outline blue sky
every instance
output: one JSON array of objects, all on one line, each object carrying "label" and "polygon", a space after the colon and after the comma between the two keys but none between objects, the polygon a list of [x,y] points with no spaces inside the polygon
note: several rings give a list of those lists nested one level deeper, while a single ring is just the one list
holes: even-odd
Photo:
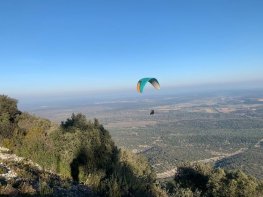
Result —
[{"label": "blue sky", "polygon": [[87,0],[83,1],[47,0],[43,1],[29,0],[9,0],[0,2],[0,93],[12,96],[33,95],[69,94],[124,89],[135,89],[137,81],[142,77],[155,77],[159,79],[162,87],[220,83],[263,81],[263,0],[173,0],[169,1],[153,0]]}]

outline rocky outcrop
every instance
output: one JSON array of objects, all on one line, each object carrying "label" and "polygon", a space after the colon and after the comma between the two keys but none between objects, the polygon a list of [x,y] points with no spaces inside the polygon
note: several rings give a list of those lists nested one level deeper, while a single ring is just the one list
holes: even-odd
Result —
[{"label": "rocky outcrop", "polygon": [[7,148],[0,147],[0,168],[2,168],[0,175],[0,196],[41,196],[74,196],[78,197],[85,196],[96,196],[89,187],[83,184],[75,184],[69,179],[62,178],[58,175],[52,172],[44,170],[41,166],[29,160],[19,157],[11,153]]}]

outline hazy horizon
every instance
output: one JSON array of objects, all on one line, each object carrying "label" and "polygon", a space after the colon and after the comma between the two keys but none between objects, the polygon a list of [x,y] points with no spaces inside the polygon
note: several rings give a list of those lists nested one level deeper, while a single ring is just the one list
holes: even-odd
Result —
[{"label": "hazy horizon", "polygon": [[111,102],[136,101],[151,98],[162,98],[170,96],[183,96],[187,95],[192,96],[201,96],[207,94],[222,94],[222,96],[226,93],[241,92],[245,93],[256,92],[263,92],[263,88],[260,82],[245,82],[241,83],[237,83],[215,84],[207,84],[189,85],[174,87],[163,87],[158,91],[151,88],[150,85],[146,87],[143,94],[138,94],[135,88],[129,88],[111,91],[110,90],[106,91],[84,92],[70,92],[62,94],[38,95],[29,95],[25,96],[11,95],[7,95],[18,100],[18,103],[22,110],[38,109],[43,108],[43,109],[48,107],[55,108],[75,106],[88,105],[94,104],[102,102]]}]

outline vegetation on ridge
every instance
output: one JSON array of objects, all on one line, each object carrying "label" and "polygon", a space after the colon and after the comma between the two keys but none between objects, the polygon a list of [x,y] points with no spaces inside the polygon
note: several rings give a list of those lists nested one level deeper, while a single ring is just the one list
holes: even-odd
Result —
[{"label": "vegetation on ridge", "polygon": [[[200,164],[184,165],[178,168],[176,175],[172,181],[164,181],[160,187],[157,182],[155,173],[145,158],[139,155],[136,155],[126,150],[122,150],[117,147],[111,138],[109,133],[97,119],[90,121],[82,114],[72,114],[71,117],[57,125],[48,120],[39,118],[26,113],[21,113],[17,108],[17,101],[6,96],[0,96],[0,137],[2,146],[7,147],[18,155],[32,160],[44,168],[42,171],[26,164],[14,163],[5,163],[5,165],[15,169],[23,179],[16,179],[11,183],[6,180],[1,181],[0,193],[5,195],[7,191],[20,191],[15,194],[48,195],[59,195],[58,187],[65,188],[61,194],[74,196],[72,193],[74,185],[78,187],[78,191],[81,191],[81,186],[86,187],[89,197],[94,193],[99,196],[150,196],[234,196],[263,196],[263,186],[262,182],[240,171],[228,171],[221,169],[214,169],[210,165]],[[23,189],[25,184],[28,189]]]}]

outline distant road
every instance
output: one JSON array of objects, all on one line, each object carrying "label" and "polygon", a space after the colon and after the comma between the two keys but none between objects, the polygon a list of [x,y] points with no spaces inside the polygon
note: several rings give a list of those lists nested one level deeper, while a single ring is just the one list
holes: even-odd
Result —
[{"label": "distant road", "polygon": [[260,148],[260,143],[263,142],[263,138],[257,142],[254,147],[256,148]]}]

